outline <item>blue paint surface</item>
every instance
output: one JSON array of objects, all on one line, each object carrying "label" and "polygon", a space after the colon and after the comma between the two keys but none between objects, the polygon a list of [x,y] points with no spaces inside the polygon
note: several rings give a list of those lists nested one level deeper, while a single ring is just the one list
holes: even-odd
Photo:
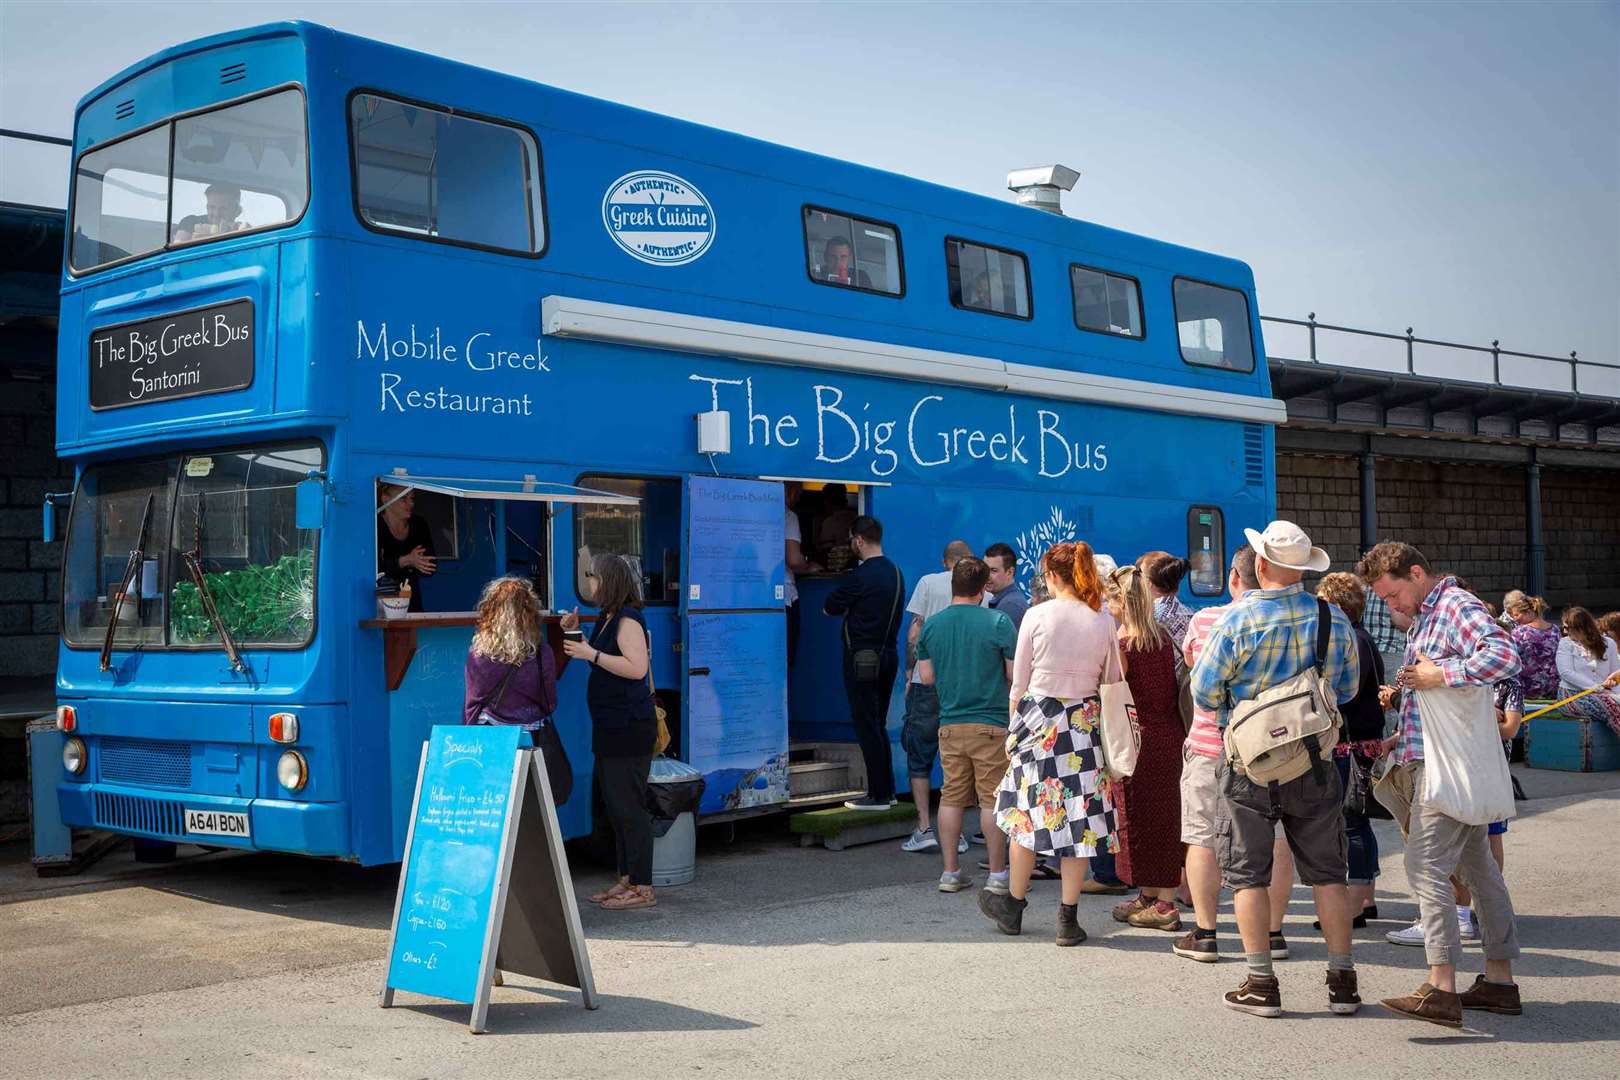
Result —
[{"label": "blue paint surface", "polygon": [[469,1004],[475,998],[508,815],[512,776],[522,732],[510,727],[436,726],[432,732],[418,796],[414,827],[389,965],[388,986]]}]

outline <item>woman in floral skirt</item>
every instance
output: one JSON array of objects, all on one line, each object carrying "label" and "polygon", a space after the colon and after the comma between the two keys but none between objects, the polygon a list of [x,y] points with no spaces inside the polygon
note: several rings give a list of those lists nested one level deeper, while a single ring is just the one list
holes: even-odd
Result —
[{"label": "woman in floral skirt", "polygon": [[1078,925],[1076,911],[1087,859],[1101,851],[1117,850],[1110,778],[1102,763],[1099,684],[1122,678],[1112,646],[1116,623],[1103,607],[1103,591],[1090,546],[1083,542],[1056,544],[1043,558],[1042,567],[1051,600],[1030,609],[1020,626],[1010,698],[1009,767],[998,794],[996,823],[1012,840],[1008,894],[981,893],[979,906],[1004,934],[1020,934],[1029,878],[1040,854],[1059,858],[1062,884],[1055,943],[1062,946],[1078,945],[1087,935]]}]

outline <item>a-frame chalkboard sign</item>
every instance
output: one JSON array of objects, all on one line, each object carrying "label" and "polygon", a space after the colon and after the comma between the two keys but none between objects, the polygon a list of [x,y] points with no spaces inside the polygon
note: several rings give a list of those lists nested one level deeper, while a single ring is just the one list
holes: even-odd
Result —
[{"label": "a-frame chalkboard sign", "polygon": [[523,733],[513,726],[435,726],[422,755],[391,931],[388,967],[380,1004],[392,1006],[395,989],[471,1004],[471,1031],[484,1032],[491,990],[503,970],[580,988],[586,1009],[596,1008],[595,990],[555,808],[540,752],[522,746]]}]

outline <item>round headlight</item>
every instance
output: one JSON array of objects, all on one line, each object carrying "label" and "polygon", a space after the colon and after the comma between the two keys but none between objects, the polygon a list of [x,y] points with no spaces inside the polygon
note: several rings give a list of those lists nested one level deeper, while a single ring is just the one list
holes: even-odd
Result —
[{"label": "round headlight", "polygon": [[277,776],[279,784],[290,791],[299,791],[306,785],[308,777],[307,761],[299,752],[290,750],[282,753],[277,766]]},{"label": "round headlight", "polygon": [[75,737],[71,737],[65,740],[63,747],[63,765],[67,772],[76,775],[83,773],[87,765],[88,758],[86,746],[82,739]]}]

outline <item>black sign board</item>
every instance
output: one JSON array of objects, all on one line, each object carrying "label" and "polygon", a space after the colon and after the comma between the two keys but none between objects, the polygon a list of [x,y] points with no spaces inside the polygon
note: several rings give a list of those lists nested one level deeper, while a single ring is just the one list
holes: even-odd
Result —
[{"label": "black sign board", "polygon": [[91,409],[99,410],[241,389],[252,384],[254,365],[254,312],[252,300],[244,299],[94,330],[89,339],[89,381]]}]

